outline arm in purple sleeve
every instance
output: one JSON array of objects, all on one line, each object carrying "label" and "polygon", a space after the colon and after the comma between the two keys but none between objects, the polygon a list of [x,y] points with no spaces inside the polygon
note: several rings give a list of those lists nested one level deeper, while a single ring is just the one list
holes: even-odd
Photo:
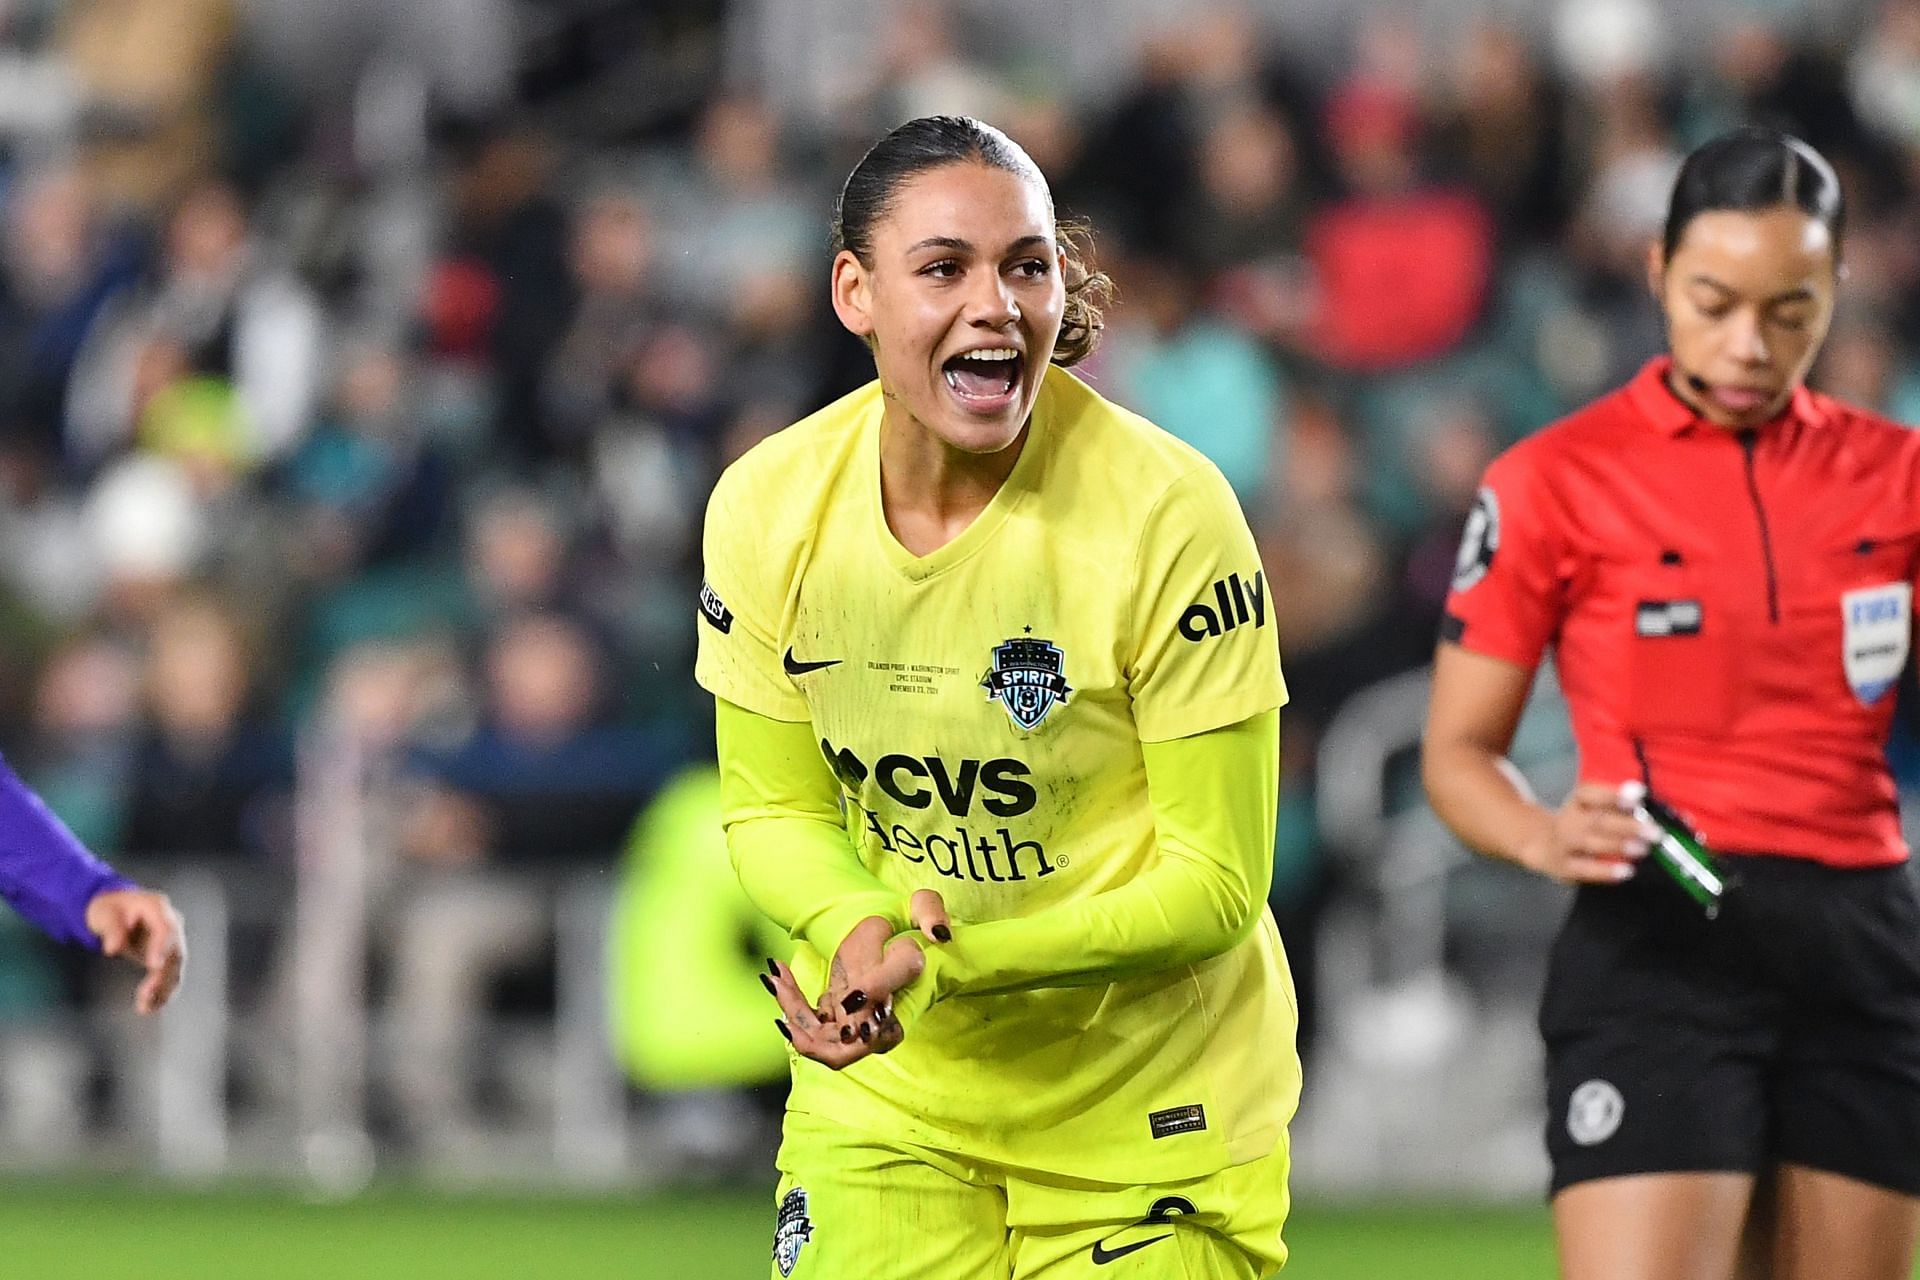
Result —
[{"label": "arm in purple sleeve", "polygon": [[100,892],[136,887],[88,852],[46,805],[0,759],[0,896],[27,920],[57,940],[98,949],[99,941],[85,923],[87,904]]}]

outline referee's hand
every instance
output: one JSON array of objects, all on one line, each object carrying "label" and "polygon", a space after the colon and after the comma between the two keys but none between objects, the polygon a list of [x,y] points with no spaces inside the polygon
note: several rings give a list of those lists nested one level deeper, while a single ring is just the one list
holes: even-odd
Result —
[{"label": "referee's hand", "polygon": [[1630,796],[1622,786],[1589,782],[1581,784],[1520,849],[1520,862],[1529,869],[1566,883],[1616,884],[1630,878],[1660,832],[1644,827],[1632,814]]}]

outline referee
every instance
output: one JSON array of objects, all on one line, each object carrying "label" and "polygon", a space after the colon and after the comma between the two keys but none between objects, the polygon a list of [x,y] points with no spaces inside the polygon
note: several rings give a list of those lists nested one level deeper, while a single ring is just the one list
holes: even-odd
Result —
[{"label": "referee", "polygon": [[[1649,281],[1665,317],[1670,350],[1623,387],[1514,447],[1491,465],[1460,555],[1435,669],[1422,769],[1435,810],[1465,843],[1580,888],[1551,959],[1540,1023],[1546,1041],[1553,1206],[1562,1272],[1570,1280],[1906,1280],[1920,1229],[1920,912],[1884,751],[1913,629],[1912,595],[1920,567],[1920,436],[1803,386],[1833,315],[1845,211],[1833,169],[1801,140],[1748,128],[1710,141],[1688,157],[1677,179],[1662,241],[1649,249]],[[1570,706],[1583,781],[1558,809],[1529,796],[1505,756],[1535,668],[1551,647]],[[1734,887],[1711,921],[1646,856],[1651,836],[1628,812],[1642,787],[1677,809],[1727,864]]]}]

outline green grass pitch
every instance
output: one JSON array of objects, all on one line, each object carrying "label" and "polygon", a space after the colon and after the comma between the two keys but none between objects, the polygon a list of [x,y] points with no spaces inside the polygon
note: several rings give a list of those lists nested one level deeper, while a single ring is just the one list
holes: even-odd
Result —
[{"label": "green grass pitch", "polygon": [[[416,1191],[379,1190],[349,1202],[323,1205],[265,1189],[228,1189],[198,1193],[131,1183],[13,1182],[0,1185],[0,1275],[28,1280],[96,1280],[104,1275],[160,1280],[595,1280],[761,1280],[769,1275],[772,1208],[769,1194],[744,1192],[623,1198],[524,1198],[432,1195]],[[1285,1280],[1550,1280],[1555,1270],[1545,1208],[1333,1207],[1308,1204],[1298,1208],[1288,1233],[1294,1252]]]},{"label": "green grass pitch", "polygon": [[[153,1280],[479,1280],[531,1277],[554,1280],[760,1280],[768,1275],[773,1214],[770,1193],[741,1192],[628,1198],[526,1198],[436,1196],[414,1191],[380,1191],[340,1204],[312,1203],[268,1189],[230,1189],[198,1193],[130,1183],[80,1184],[13,1181],[0,1188],[0,1275],[38,1280],[91,1280],[115,1274]],[[1295,1252],[1287,1280],[1531,1280],[1552,1274],[1544,1210],[1300,1209],[1289,1233]]]}]

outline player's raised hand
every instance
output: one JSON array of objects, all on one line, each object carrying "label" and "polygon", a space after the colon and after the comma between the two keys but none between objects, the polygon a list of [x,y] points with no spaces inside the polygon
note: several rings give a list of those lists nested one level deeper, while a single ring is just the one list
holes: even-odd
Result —
[{"label": "player's raised hand", "polygon": [[137,1012],[148,1015],[162,1007],[178,987],[187,957],[182,919],[164,894],[142,889],[109,890],[95,895],[86,906],[85,923],[100,939],[103,955],[126,957],[145,969],[146,975],[135,991],[134,1003]]}]

